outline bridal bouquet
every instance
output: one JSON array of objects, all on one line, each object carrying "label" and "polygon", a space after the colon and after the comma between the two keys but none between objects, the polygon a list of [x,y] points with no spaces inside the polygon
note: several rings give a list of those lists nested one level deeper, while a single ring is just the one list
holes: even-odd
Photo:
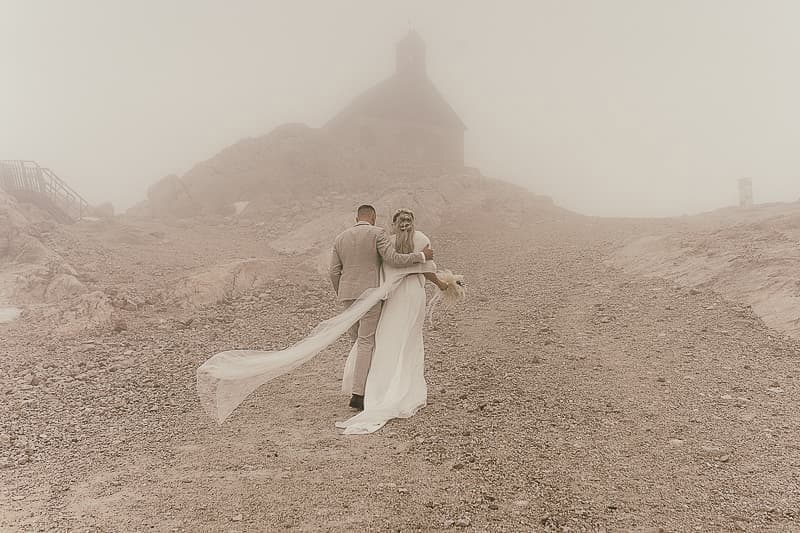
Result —
[{"label": "bridal bouquet", "polygon": [[446,288],[437,292],[429,302],[427,314],[429,323],[432,323],[433,314],[437,305],[443,301],[447,307],[463,299],[466,295],[466,287],[463,275],[457,275],[448,270],[443,271],[439,271],[435,274],[439,279],[447,284]]},{"label": "bridal bouquet", "polygon": [[464,275],[457,275],[448,270],[446,270],[437,272],[437,277],[446,283],[447,287],[441,293],[442,299],[448,304],[452,304],[464,298],[466,291],[464,279]]}]

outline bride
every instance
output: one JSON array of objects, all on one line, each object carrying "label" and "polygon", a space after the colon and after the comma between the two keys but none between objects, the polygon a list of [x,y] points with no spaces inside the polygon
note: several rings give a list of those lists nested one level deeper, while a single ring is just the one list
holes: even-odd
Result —
[{"label": "bride", "polygon": [[[454,275],[448,271],[437,273],[432,260],[427,262],[398,268],[383,264],[381,286],[365,290],[345,311],[321,323],[305,338],[286,349],[278,351],[232,350],[215,354],[197,369],[197,389],[202,407],[220,424],[257,388],[305,363],[344,334],[379,302],[385,301],[376,334],[376,345],[367,379],[364,397],[364,411],[346,421],[337,424],[346,434],[371,433],[381,428],[390,418],[409,417],[426,404],[427,392],[424,377],[424,355],[422,328],[426,313],[424,283],[427,278],[443,290],[433,298],[432,305],[441,300],[454,301],[464,296],[463,277]],[[401,208],[393,217],[394,234],[392,244],[401,253],[420,251],[431,241],[424,234],[415,230],[413,212]],[[349,391],[353,375],[356,344],[351,351],[345,366],[343,390]]]},{"label": "bride", "polygon": [[[347,434],[371,433],[381,428],[389,419],[410,417],[427,404],[427,388],[424,376],[424,348],[422,331],[426,312],[425,280],[429,280],[443,291],[448,290],[448,283],[432,272],[406,274],[399,285],[391,294],[383,306],[375,336],[375,345],[364,393],[364,410],[349,420],[335,424]],[[413,212],[407,209],[400,209],[393,215],[391,244],[397,253],[404,254],[422,251],[431,242],[425,234],[415,229]],[[342,387],[344,393],[351,391],[358,343],[351,350],[346,363]],[[392,279],[405,270],[383,262],[383,279]]]}]

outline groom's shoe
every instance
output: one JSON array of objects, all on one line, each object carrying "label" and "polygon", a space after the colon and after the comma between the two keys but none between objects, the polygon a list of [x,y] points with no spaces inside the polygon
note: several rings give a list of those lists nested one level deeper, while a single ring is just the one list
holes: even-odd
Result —
[{"label": "groom's shoe", "polygon": [[363,412],[364,406],[364,395],[353,394],[351,398],[349,403],[349,407],[356,409]]}]

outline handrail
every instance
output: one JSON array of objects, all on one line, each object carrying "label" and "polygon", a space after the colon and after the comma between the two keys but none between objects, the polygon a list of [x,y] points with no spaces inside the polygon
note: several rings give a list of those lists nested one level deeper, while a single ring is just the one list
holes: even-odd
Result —
[{"label": "handrail", "polygon": [[27,193],[46,198],[68,217],[73,220],[80,220],[88,213],[89,203],[50,169],[30,160],[0,160],[0,187],[10,193],[18,192]]}]

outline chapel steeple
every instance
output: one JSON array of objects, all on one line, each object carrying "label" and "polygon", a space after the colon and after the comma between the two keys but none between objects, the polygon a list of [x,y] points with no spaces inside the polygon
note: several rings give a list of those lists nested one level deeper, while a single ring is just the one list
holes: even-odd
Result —
[{"label": "chapel steeple", "polygon": [[396,44],[396,74],[400,76],[417,77],[426,77],[426,50],[424,41],[416,31],[412,30]]}]

